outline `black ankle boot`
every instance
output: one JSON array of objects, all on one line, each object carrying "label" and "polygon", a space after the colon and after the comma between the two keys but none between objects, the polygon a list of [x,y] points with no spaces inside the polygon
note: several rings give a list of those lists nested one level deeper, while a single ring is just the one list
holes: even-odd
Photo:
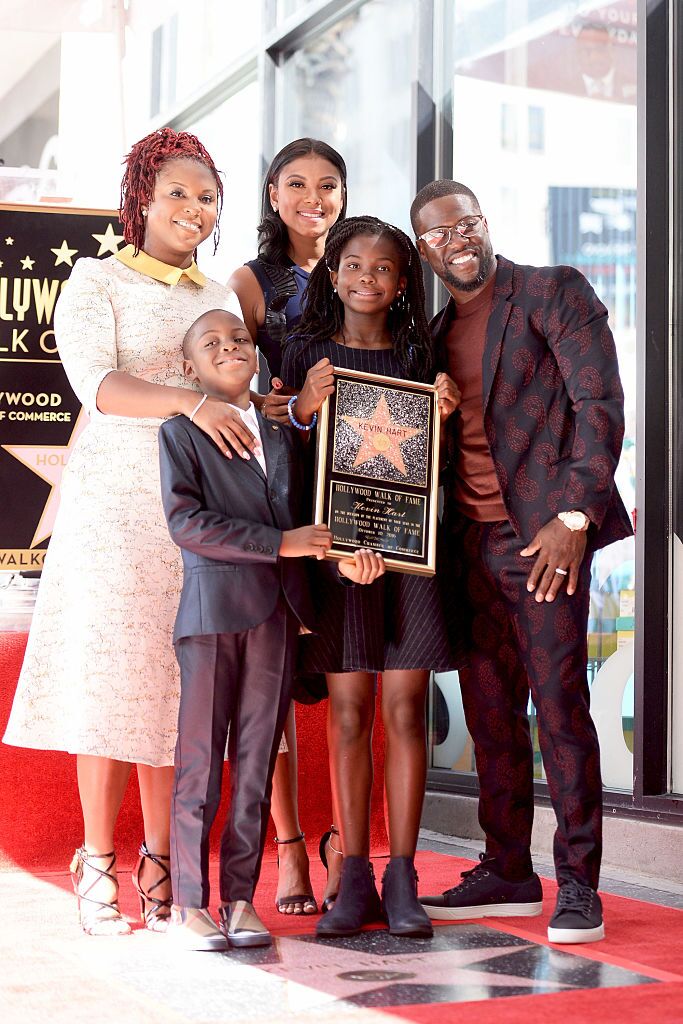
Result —
[{"label": "black ankle boot", "polygon": [[382,881],[382,909],[388,921],[390,934],[395,935],[431,937],[433,933],[433,928],[427,915],[417,898],[417,876],[412,857],[392,857],[385,871]]},{"label": "black ankle boot", "polygon": [[345,856],[343,861],[339,891],[333,907],[317,924],[316,933],[318,937],[335,936],[347,936],[357,934],[364,925],[381,919],[381,905],[375,884],[373,868],[367,857],[357,856]]}]

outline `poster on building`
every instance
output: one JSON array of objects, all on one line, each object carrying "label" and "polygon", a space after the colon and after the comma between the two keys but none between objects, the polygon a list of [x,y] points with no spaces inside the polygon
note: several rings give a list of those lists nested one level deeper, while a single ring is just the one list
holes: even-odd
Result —
[{"label": "poster on building", "polygon": [[58,355],[53,326],[54,308],[76,259],[83,257],[105,257],[114,253],[124,244],[116,211],[4,205],[0,204],[0,475],[2,498],[0,505],[0,572],[35,572],[41,569],[58,508],[60,478],[74,444],[87,419],[68,381]]}]

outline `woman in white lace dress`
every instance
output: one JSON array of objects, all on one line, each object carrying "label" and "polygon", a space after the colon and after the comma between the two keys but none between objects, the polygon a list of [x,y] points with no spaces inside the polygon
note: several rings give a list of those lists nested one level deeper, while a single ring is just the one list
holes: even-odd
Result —
[{"label": "woman in white lace dress", "polygon": [[[55,330],[59,350],[68,378],[90,417],[63,475],[60,508],[45,563],[26,655],[4,741],[15,745],[68,751],[77,755],[78,783],[84,822],[84,841],[72,864],[83,930],[90,934],[126,934],[131,930],[119,911],[113,832],[133,762],[137,764],[145,834],[135,878],[147,927],[160,932],[166,927],[171,903],[168,872],[170,799],[180,680],[172,645],[172,630],[182,582],[182,560],[166,529],[160,498],[157,433],[163,418],[195,410],[198,396],[182,373],[182,338],[193,321],[208,308],[240,307],[228,289],[203,277],[194,260],[195,247],[215,230],[223,189],[212,159],[195,136],[165,128],[136,143],[128,157],[122,187],[121,217],[127,246],[108,260],[79,259],[55,311]],[[246,457],[254,441],[238,416],[223,404],[209,399],[193,419],[231,457]]]}]

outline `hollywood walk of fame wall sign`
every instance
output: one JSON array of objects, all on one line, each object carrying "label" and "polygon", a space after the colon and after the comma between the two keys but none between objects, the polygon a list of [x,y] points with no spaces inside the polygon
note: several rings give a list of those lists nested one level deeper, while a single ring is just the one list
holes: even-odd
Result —
[{"label": "hollywood walk of fame wall sign", "polygon": [[117,212],[0,204],[0,474],[2,497],[0,504],[0,571],[40,571],[57,510],[60,478],[71,450],[87,418],[69,384],[58,354],[53,327],[54,307],[77,257],[102,257],[115,253],[123,243]]},{"label": "hollywood walk of fame wall sign", "polygon": [[335,391],[321,407],[316,450],[315,523],[327,523],[333,535],[333,545],[327,556],[337,559],[348,557],[361,546],[381,552],[389,569],[427,575],[435,572],[439,443],[439,423],[436,390],[433,386],[349,370],[335,369]]}]

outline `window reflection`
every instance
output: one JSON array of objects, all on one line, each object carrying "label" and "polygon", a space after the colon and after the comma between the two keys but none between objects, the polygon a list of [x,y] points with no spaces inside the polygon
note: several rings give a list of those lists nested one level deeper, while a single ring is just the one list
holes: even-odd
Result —
[{"label": "window reflection", "polygon": [[278,148],[296,137],[307,136],[319,137],[341,152],[348,166],[349,214],[371,213],[410,230],[408,213],[412,198],[411,187],[410,87],[413,76],[412,44],[414,9],[413,0],[371,0],[307,43],[284,62],[278,90]]},{"label": "window reflection", "polygon": [[[609,310],[625,393],[626,434],[616,482],[628,510],[635,509],[636,107],[637,91],[636,50],[637,39],[636,0],[584,3],[573,0],[459,0],[455,4],[455,50],[452,61],[453,129],[453,177],[473,187],[489,222],[494,250],[524,264],[572,264],[586,275]],[[632,789],[633,706],[634,542],[631,537],[598,552],[593,561],[588,642],[589,676],[595,717],[603,752],[605,784],[613,788]],[[432,766],[474,771],[471,742],[465,732],[455,672],[436,679],[431,700]],[[534,711],[530,706],[536,777],[543,778]]]}]

